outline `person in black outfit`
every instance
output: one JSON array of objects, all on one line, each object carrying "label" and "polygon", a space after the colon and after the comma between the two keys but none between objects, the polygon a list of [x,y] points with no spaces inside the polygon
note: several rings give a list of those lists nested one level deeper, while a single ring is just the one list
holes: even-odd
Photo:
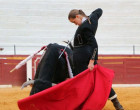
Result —
[{"label": "person in black outfit", "polygon": [[[98,8],[89,15],[91,16],[86,16],[84,12],[81,10],[74,9],[70,11],[69,15],[68,16],[69,21],[75,24],[76,25],[78,25],[78,27],[75,34],[73,44],[73,48],[70,42],[70,47],[72,48],[73,52],[73,57],[74,71],[74,75],[76,75],[88,68],[91,70],[93,70],[95,64],[97,64],[98,56],[98,46],[97,42],[95,38],[96,31],[98,26],[98,21],[102,14],[102,9]],[[112,87],[110,93],[109,98],[113,103],[114,106],[116,110],[124,110],[122,106],[119,102],[117,98],[117,96]]]}]

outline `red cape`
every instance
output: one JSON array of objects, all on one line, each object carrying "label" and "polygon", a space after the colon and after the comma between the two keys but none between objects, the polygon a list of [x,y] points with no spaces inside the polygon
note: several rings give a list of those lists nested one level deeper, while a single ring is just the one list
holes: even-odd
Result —
[{"label": "red cape", "polygon": [[92,72],[88,69],[82,72],[73,78],[65,81],[45,90],[33,95],[18,101],[18,105],[20,109],[21,110],[102,110],[107,100],[108,99],[112,84],[112,80],[114,76],[114,71],[111,70],[100,66],[96,64]]}]

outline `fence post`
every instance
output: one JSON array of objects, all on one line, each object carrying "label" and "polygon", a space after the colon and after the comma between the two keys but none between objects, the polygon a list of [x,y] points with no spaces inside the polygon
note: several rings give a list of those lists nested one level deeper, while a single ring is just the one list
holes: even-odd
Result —
[{"label": "fence post", "polygon": [[14,43],[14,55],[16,55],[16,47]]},{"label": "fence post", "polygon": [[135,53],[135,45],[133,45],[133,56]]}]

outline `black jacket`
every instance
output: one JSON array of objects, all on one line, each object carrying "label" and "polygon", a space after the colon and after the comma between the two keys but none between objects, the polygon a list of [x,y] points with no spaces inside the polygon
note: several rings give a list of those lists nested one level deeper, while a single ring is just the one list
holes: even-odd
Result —
[{"label": "black jacket", "polygon": [[77,28],[74,38],[74,48],[78,48],[83,46],[87,46],[87,44],[89,48],[88,49],[90,52],[90,58],[92,57],[94,49],[97,48],[97,51],[94,59],[97,60],[98,60],[98,47],[97,42],[95,38],[96,31],[98,26],[98,19],[101,17],[102,13],[102,9],[99,8],[97,9],[91,13],[89,17],[90,19],[91,25],[88,20],[86,20]]}]

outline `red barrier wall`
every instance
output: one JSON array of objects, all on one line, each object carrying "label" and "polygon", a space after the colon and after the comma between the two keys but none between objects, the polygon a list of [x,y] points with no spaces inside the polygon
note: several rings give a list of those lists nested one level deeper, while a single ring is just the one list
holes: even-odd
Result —
[{"label": "red barrier wall", "polygon": [[113,82],[113,83],[118,84],[139,84],[140,82],[140,55],[100,55],[99,58],[99,64],[103,66],[114,70],[115,72],[115,76]]},{"label": "red barrier wall", "polygon": [[5,55],[0,55],[0,85],[13,85],[15,86],[22,85],[22,83],[26,81],[26,65],[22,66],[20,69],[13,71],[15,72],[10,73],[11,70],[21,61],[27,57],[25,56],[21,55],[23,56],[15,55],[17,56],[13,55],[7,55],[3,56]]},{"label": "red barrier wall", "polygon": [[[98,64],[102,65],[103,66],[114,70],[115,72],[115,76],[113,82],[115,84],[139,84],[140,82],[140,55],[99,55],[99,59]],[[13,71],[15,72],[10,73],[10,69],[11,71],[19,62],[27,57],[26,55],[0,55],[0,85],[4,85],[11,84],[15,86],[16,85],[20,85],[24,82],[26,81],[26,65],[22,66],[20,69]],[[32,61],[33,67],[33,75],[34,73],[34,62],[38,56],[34,58],[33,59],[33,63]]]}]

